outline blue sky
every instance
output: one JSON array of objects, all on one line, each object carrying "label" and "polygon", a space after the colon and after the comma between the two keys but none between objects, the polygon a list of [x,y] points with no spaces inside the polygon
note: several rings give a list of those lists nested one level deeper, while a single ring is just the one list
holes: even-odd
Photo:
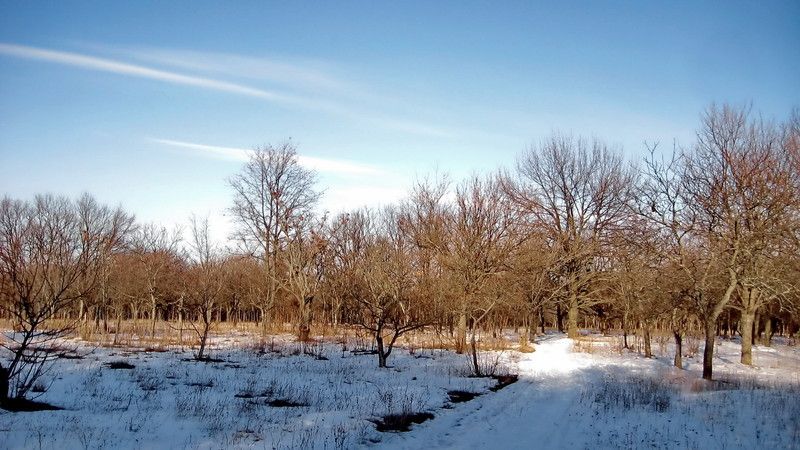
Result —
[{"label": "blue sky", "polygon": [[800,2],[421,2],[202,2],[0,1],[0,192],[25,198],[42,191],[74,195],[87,190],[108,203],[121,203],[145,221],[184,222],[191,213],[210,214],[220,236],[227,227],[222,212],[232,197],[225,180],[242,166],[240,150],[290,139],[298,145],[304,164],[317,169],[326,195],[322,207],[331,210],[392,201],[401,196],[413,178],[438,168],[456,177],[510,165],[520,151],[555,130],[599,137],[622,148],[633,160],[642,157],[644,140],[690,144],[701,111],[710,102],[750,103],[767,117],[782,118],[800,99]]}]

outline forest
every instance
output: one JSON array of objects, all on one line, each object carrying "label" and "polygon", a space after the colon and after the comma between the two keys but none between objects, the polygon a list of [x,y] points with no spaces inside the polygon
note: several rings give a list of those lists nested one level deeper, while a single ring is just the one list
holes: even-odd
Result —
[{"label": "forest", "polygon": [[192,360],[212,364],[226,354],[218,340],[243,333],[253,337],[253,353],[275,345],[275,335],[301,355],[325,357],[324,346],[348,337],[360,339],[371,364],[391,378],[396,357],[426,348],[452,352],[473,378],[497,375],[490,356],[504,336],[513,335],[512,347],[522,353],[538,351],[539,341],[560,332],[577,345],[589,334],[612,336],[622,349],[652,359],[659,345],[670,350],[669,360],[678,370],[686,366],[687,345],[699,346],[703,380],[715,380],[719,342],[737,345],[737,365],[754,366],[754,346],[768,348],[777,337],[796,344],[800,331],[800,111],[796,109],[783,120],[765,119],[750,106],[711,105],[700,115],[695,141],[681,144],[647,143],[633,160],[623,150],[598,139],[555,132],[523,150],[512,167],[492,168],[459,181],[439,172],[416,180],[404,200],[382,207],[323,214],[318,205],[323,192],[316,173],[298,162],[298,149],[290,141],[255,148],[239,171],[226,180],[232,197],[226,214],[234,228],[226,243],[212,240],[208,218],[193,215],[181,226],[139,222],[132,210],[101,204],[89,193],[74,199],[47,193],[27,199],[3,197],[0,203],[0,322],[3,328],[0,405],[13,411],[32,405],[46,381],[63,374],[62,363],[82,356],[79,347],[189,349]]}]

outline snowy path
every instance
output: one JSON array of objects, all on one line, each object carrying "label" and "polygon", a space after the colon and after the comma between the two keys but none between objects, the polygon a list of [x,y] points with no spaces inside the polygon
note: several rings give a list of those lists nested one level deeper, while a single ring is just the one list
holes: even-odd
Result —
[{"label": "snowy path", "polygon": [[[488,393],[469,402],[455,405],[453,409],[445,410],[432,421],[417,426],[409,433],[395,435],[383,441],[380,447],[397,448],[479,449],[487,448],[559,448],[582,446],[584,437],[572,432],[579,426],[570,414],[584,387],[591,383],[602,370],[596,358],[570,351],[571,341],[562,337],[539,344],[535,353],[527,355],[519,364],[520,381],[495,393]],[[594,373],[590,374],[584,371],[590,367]]]},{"label": "snowy path", "polygon": [[[673,369],[670,356],[646,359],[631,353],[622,355],[601,351],[590,354],[571,351],[572,341],[560,335],[550,335],[538,344],[535,354],[523,354],[515,367],[520,377],[518,382],[495,393],[488,393],[472,400],[438,412],[434,420],[415,426],[410,432],[386,436],[378,446],[382,448],[482,449],[487,448],[519,449],[544,448],[562,449],[619,448],[702,448],[707,449],[756,448],[799,448],[800,425],[795,418],[800,409],[795,405],[798,389],[787,386],[774,391],[698,391],[702,367],[699,358],[686,358],[686,370]],[[755,349],[759,366],[746,367],[737,363],[739,348],[735,342],[724,341],[719,344],[715,362],[716,375],[721,379],[760,380],[766,383],[799,383],[800,350],[791,347]],[[613,399],[599,406],[596,401],[598,393],[607,397],[610,392],[647,392],[647,380],[665,379],[680,392],[666,391],[666,409],[655,411],[650,401],[644,406],[613,406]],[[775,409],[792,411],[763,418],[761,411]],[[739,403],[739,408],[728,408],[731,403]],[[631,382],[636,383],[637,389],[630,389]]]}]

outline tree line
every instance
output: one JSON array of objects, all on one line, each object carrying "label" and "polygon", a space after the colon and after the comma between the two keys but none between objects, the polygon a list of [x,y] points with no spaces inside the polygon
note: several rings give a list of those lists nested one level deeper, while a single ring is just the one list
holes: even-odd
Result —
[{"label": "tree line", "polygon": [[423,328],[445,337],[458,353],[470,353],[474,372],[479,375],[478,344],[482,333],[509,327],[522,327],[521,346],[527,348],[534,334],[549,325],[577,338],[582,325],[640,334],[649,357],[653,330],[669,331],[676,344],[675,365],[681,367],[682,344],[691,323],[705,334],[703,377],[711,380],[714,339],[720,334],[741,334],[741,363],[752,364],[752,343],[758,333],[768,342],[774,333],[797,334],[800,315],[800,115],[796,110],[782,123],[765,120],[745,107],[711,106],[703,113],[694,144],[666,150],[651,144],[643,161],[627,161],[619,150],[598,140],[556,133],[523,151],[513,168],[472,176],[457,183],[440,174],[417,180],[404,200],[382,208],[363,208],[331,216],[318,214],[320,195],[316,174],[300,165],[293,144],[270,145],[254,150],[241,170],[228,180],[233,196],[229,212],[235,230],[224,248],[210,240],[208,219],[192,217],[186,231],[137,222],[130,212],[100,204],[88,194],[76,199],[41,194],[28,201],[4,197],[0,203],[0,314],[14,327],[2,344],[10,356],[2,370],[6,395],[23,397],[59,349],[59,339],[81,326],[117,336],[126,322],[145,323],[152,338],[159,322],[199,338],[198,358],[205,358],[208,335],[217,323],[257,322],[266,336],[271,323],[290,323],[301,342],[311,340],[313,326],[358,327],[372,336],[382,368],[402,334]]}]

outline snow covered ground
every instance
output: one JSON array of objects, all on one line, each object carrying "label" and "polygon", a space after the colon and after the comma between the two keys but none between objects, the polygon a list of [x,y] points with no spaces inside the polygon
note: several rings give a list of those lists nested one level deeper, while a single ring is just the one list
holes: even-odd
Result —
[{"label": "snow covered ground", "polygon": [[517,365],[521,381],[490,396],[484,396],[458,409],[445,412],[431,422],[420,425],[411,433],[394,436],[386,441],[393,448],[450,448],[455,449],[512,448],[587,448],[685,448],[694,449],[767,448],[798,448],[800,441],[800,350],[791,347],[758,348],[756,359],[762,367],[748,368],[737,364],[739,347],[731,342],[722,342],[716,364],[717,377],[730,382],[708,383],[701,380],[702,361],[696,358],[688,359],[688,369],[683,371],[671,367],[671,357],[643,358],[633,353],[621,355],[610,350],[603,352],[603,340],[593,354],[571,352],[572,341],[563,337],[550,336],[538,345],[536,353],[524,355]]},{"label": "snow covered ground", "polygon": [[[557,334],[540,337],[535,353],[484,352],[487,365],[497,362],[498,370],[519,374],[519,381],[496,391],[493,378],[469,378],[466,357],[441,350],[398,350],[389,358],[390,369],[378,369],[376,356],[357,352],[359,345],[331,342],[304,350],[289,337],[279,337],[257,353],[251,337],[234,335],[217,338],[212,356],[222,361],[196,362],[188,351],[147,352],[134,349],[92,348],[80,343],[81,359],[60,359],[52,372],[51,383],[37,400],[63,407],[61,411],[11,413],[0,410],[0,448],[359,448],[700,448],[800,448],[800,348],[780,344],[755,348],[755,368],[739,365],[737,343],[722,340],[715,363],[715,383],[702,382],[699,356],[686,359],[687,370],[672,369],[668,345],[658,357],[648,360],[633,352],[617,351],[617,338],[589,337],[591,353],[575,351],[573,341]],[[401,416],[428,412],[434,417],[403,432],[379,432],[375,424],[388,415]],[[472,400],[455,403],[448,393],[457,391],[481,394]],[[111,368],[120,362],[128,362],[133,368]]]}]

